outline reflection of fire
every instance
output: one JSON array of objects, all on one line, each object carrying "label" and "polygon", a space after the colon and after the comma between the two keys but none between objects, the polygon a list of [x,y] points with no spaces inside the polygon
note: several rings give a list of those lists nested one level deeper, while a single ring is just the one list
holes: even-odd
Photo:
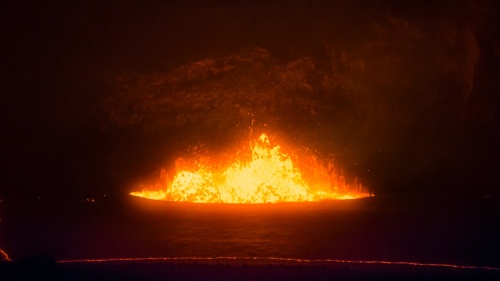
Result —
[{"label": "reflection of fire", "polygon": [[161,170],[160,187],[144,189],[139,192],[132,192],[131,195],[157,200],[204,203],[265,203],[318,201],[332,199],[351,199],[369,196],[356,181],[352,186],[346,183],[344,177],[335,172],[330,164],[326,169],[315,160],[307,160],[301,159],[305,168],[303,174],[293,164],[291,158],[280,151],[280,146],[271,147],[267,135],[263,134],[251,147],[251,156],[247,162],[239,159],[223,172],[217,172],[213,165],[197,163],[196,167],[191,167],[183,169],[170,181],[165,171]]}]

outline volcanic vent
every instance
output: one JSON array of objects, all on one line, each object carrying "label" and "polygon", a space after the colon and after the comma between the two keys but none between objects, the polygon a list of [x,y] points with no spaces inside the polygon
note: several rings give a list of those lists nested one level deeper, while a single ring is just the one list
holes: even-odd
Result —
[{"label": "volcanic vent", "polygon": [[288,155],[280,151],[280,146],[271,146],[267,135],[263,133],[248,151],[238,151],[233,154],[240,155],[242,159],[238,159],[222,172],[216,168],[221,161],[208,160],[204,161],[195,161],[183,168],[176,167],[180,169],[171,182],[163,169],[159,181],[153,191],[150,187],[145,187],[142,191],[132,192],[131,195],[158,200],[204,203],[265,203],[290,202],[319,201],[329,199],[350,199],[369,196],[357,182],[350,185],[346,184],[343,176],[335,174],[331,164],[327,170],[311,159],[307,162],[309,174],[304,174],[296,167]]},{"label": "volcanic vent", "polygon": [[119,90],[105,102],[111,122],[120,127],[139,127],[147,131],[167,131],[176,136],[174,142],[180,143],[172,155],[189,146],[193,153],[176,157],[174,168],[166,169],[155,183],[137,187],[132,195],[161,200],[215,203],[257,203],[318,201],[330,199],[346,199],[362,197],[369,195],[353,175],[344,176],[345,153],[335,145],[341,139],[339,131],[349,114],[341,115],[346,106],[341,88],[343,82],[334,76],[327,66],[307,57],[283,61],[274,58],[267,50],[260,48],[250,48],[225,56],[210,58],[187,64],[162,74],[128,75],[118,79]]}]

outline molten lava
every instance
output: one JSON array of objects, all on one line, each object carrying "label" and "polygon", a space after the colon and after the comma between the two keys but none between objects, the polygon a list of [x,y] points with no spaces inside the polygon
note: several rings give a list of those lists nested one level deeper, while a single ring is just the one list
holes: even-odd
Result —
[{"label": "molten lava", "polygon": [[291,158],[286,154],[280,151],[280,146],[271,147],[268,136],[263,133],[254,144],[250,146],[250,155],[247,160],[239,159],[227,168],[219,172],[215,165],[203,164],[199,161],[193,166],[181,169],[171,181],[163,169],[158,183],[153,187],[145,188],[141,191],[130,193],[131,195],[156,200],[203,203],[258,203],[295,202],[318,201],[333,199],[351,199],[369,196],[356,181],[351,185],[347,184],[343,176],[336,173],[331,164],[326,168],[320,165],[315,158],[307,159],[301,159],[305,168],[303,173],[294,165]]}]

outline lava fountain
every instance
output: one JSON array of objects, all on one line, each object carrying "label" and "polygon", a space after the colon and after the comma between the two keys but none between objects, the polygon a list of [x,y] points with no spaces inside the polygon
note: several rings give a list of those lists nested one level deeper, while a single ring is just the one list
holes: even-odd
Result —
[{"label": "lava fountain", "polygon": [[294,165],[291,157],[283,152],[279,145],[271,146],[268,135],[262,134],[257,141],[251,142],[249,147],[236,151],[237,157],[230,157],[236,160],[222,168],[220,163],[227,163],[220,154],[216,159],[208,159],[201,157],[190,162],[180,159],[176,160],[176,174],[171,180],[166,171],[162,169],[159,181],[154,184],[143,186],[141,191],[131,192],[130,195],[156,200],[201,203],[231,203],[254,204],[286,202],[314,202],[341,199],[352,199],[371,196],[364,189],[362,185],[355,180],[351,184],[347,183],[344,176],[336,171],[332,164],[321,165],[315,157],[296,157],[300,165]]}]

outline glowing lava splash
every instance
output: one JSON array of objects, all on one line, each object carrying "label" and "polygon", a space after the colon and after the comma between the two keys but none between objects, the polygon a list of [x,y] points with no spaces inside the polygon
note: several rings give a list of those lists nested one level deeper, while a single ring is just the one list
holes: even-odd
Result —
[{"label": "glowing lava splash", "polygon": [[[314,157],[300,160],[304,167],[303,171],[299,170],[288,155],[280,151],[280,146],[272,147],[266,134],[262,134],[256,142],[250,145],[250,155],[246,158],[244,153],[238,153],[240,157],[226,169],[217,169],[215,164],[210,165],[198,159],[195,165],[183,165],[173,179],[169,180],[166,173],[163,169],[158,184],[144,188],[140,191],[130,193],[131,195],[156,200],[202,203],[236,203],[253,204],[287,202],[298,202],[319,201],[335,199],[352,199],[370,196],[356,180],[353,184],[347,184],[344,177],[336,173],[331,164],[326,168],[319,164]],[[177,166],[182,166],[178,160]]]}]

